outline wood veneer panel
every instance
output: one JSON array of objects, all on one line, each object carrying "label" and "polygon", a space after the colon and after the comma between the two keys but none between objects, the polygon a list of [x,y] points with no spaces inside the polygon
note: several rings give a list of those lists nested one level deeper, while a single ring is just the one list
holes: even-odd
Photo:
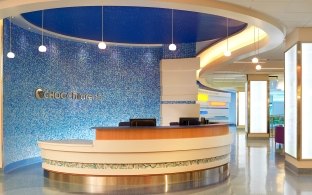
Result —
[{"label": "wood veneer panel", "polygon": [[169,128],[160,127],[162,128],[152,127],[138,127],[140,128],[135,127],[129,128],[130,127],[120,128],[96,128],[96,140],[133,140],[156,139],[168,139],[189,138],[208,137],[215,136],[224,135],[229,133],[228,125],[210,125],[200,127],[199,126],[189,127],[191,126],[178,128],[176,127],[172,128],[168,127]]}]

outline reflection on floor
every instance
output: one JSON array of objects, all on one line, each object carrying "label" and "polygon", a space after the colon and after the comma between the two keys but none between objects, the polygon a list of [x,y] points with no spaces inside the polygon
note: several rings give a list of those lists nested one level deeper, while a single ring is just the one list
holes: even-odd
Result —
[{"label": "reflection on floor", "polygon": [[[297,176],[284,169],[284,159],[283,150],[276,146],[273,139],[267,140],[246,140],[245,135],[243,131],[238,131],[234,128],[232,129],[233,137],[233,141],[231,155],[231,177],[224,183],[204,188],[192,190],[169,193],[165,194],[177,195],[196,194],[208,195],[206,194],[220,194],[222,195],[233,194],[241,195],[246,194],[284,194],[288,195],[299,194],[312,194],[312,175],[308,176]],[[82,186],[65,183],[52,183],[43,176],[43,172],[39,163],[10,173],[5,175],[0,174],[0,194],[13,195],[28,194],[26,195],[49,194],[85,194]],[[145,194],[138,186],[138,191],[119,191],[117,188],[108,194],[132,194]]]}]

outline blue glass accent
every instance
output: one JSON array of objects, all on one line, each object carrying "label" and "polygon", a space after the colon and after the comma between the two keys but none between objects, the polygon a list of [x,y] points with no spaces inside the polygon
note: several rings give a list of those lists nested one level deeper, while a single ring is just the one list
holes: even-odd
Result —
[{"label": "blue glass accent", "polygon": [[208,111],[206,110],[201,110],[200,113],[200,115],[203,115],[208,114]]},{"label": "blue glass accent", "polygon": [[[104,23],[103,21],[104,31],[104,40],[110,42],[148,44],[171,44],[171,9],[143,7],[115,6],[104,6]],[[50,31],[73,37],[101,41],[101,7],[97,6],[87,6],[83,7],[73,7],[44,10],[44,27]],[[226,36],[226,18],[214,15],[180,10],[174,10],[173,15],[173,31],[174,43],[191,43],[216,39],[224,39]],[[41,11],[21,14],[27,21],[39,27],[41,26]],[[229,35],[235,34],[245,28],[248,24],[235,20],[229,19]]]}]

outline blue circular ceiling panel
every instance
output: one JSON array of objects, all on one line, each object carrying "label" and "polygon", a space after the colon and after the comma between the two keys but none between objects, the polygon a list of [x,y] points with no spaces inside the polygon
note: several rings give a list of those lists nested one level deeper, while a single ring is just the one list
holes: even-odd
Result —
[{"label": "blue circular ceiling panel", "polygon": [[[172,35],[172,26],[173,28],[173,43],[191,43],[225,38],[227,35],[227,25],[225,17],[207,14],[177,10],[173,10],[173,23],[172,20],[172,10],[159,8],[135,7],[113,6],[105,6],[103,10],[103,33],[104,41],[121,43],[142,44],[167,44],[171,43]],[[54,9],[44,10],[44,29],[56,33],[73,37],[97,41],[101,41],[102,9],[100,6],[91,6],[89,7],[75,7]],[[21,14],[28,22],[41,28],[41,10],[34,12]],[[235,20],[229,19],[229,36],[238,32],[245,28],[248,24]]]}]

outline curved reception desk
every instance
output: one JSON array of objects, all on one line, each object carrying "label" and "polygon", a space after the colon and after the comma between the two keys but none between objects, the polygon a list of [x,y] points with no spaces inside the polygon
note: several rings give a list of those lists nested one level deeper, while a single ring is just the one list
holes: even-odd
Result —
[{"label": "curved reception desk", "polygon": [[[128,186],[149,185],[156,185],[165,191],[168,191],[176,189],[175,185],[180,185],[180,190],[204,186],[221,182],[227,179],[229,175],[229,166],[231,137],[227,124],[212,124],[212,125],[194,126],[156,127],[95,127],[96,135],[96,140],[73,140],[51,141],[41,141],[39,144],[43,161],[42,165],[45,172],[45,176],[54,180],[58,180],[81,183],[100,186],[111,186],[117,185],[122,186]],[[181,184],[187,184],[192,185],[184,185],[181,189]]]}]

